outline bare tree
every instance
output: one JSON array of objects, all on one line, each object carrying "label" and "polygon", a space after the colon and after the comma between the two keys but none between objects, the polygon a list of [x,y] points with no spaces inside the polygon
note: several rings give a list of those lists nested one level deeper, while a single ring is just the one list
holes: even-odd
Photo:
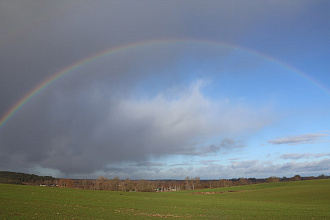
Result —
[{"label": "bare tree", "polygon": [[271,176],[272,177],[268,177],[266,180],[266,182],[279,182],[280,180],[280,178],[279,177]]}]

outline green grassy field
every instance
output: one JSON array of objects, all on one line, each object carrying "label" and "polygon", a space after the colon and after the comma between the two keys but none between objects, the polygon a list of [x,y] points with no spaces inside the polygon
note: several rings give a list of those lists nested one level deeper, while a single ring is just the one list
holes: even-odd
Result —
[{"label": "green grassy field", "polygon": [[330,219],[330,179],[326,180],[318,180],[291,182],[259,184],[236,187],[221,188],[209,190],[152,193],[95,191],[50,187],[27,186],[0,184],[0,219],[7,219],[17,218],[26,219],[127,219],[131,218],[139,219],[163,217],[170,218],[215,219]]}]

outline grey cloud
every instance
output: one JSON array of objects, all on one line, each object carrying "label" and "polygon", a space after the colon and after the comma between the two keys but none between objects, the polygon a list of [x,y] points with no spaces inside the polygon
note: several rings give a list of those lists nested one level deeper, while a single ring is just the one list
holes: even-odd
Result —
[{"label": "grey cloud", "polygon": [[296,136],[293,136],[281,137],[271,140],[270,140],[267,142],[273,144],[277,145],[286,144],[294,145],[303,144],[320,143],[329,142],[328,140],[324,140],[325,138],[329,136],[329,134],[313,133],[309,133],[311,134],[304,134]]},{"label": "grey cloud", "polygon": [[213,164],[219,162],[219,160],[203,160],[198,162],[200,163],[198,164],[204,165],[208,165]]},{"label": "grey cloud", "polygon": [[163,163],[159,163],[145,162],[141,162],[143,163],[139,163],[133,166],[142,166],[151,167],[163,166],[167,165]]},{"label": "grey cloud", "polygon": [[310,153],[289,153],[285,154],[282,154],[280,157],[280,158],[285,159],[301,159],[318,158],[323,157],[330,156],[330,154],[326,154],[324,153],[320,154]]},{"label": "grey cloud", "polygon": [[171,166],[192,166],[196,164],[188,162],[182,162],[184,163],[174,164],[169,165]]},{"label": "grey cloud", "polygon": [[[60,170],[63,174],[93,172],[104,169],[109,164],[118,164],[124,161],[130,161],[142,165],[148,165],[147,161],[150,156],[159,157],[165,157],[171,155],[204,155],[213,154],[222,149],[241,148],[243,145],[230,138],[223,138],[218,144],[204,145],[203,141],[212,136],[224,135],[244,131],[250,132],[251,128],[258,129],[267,123],[261,113],[256,117],[256,111],[242,106],[236,111],[236,106],[226,105],[225,103],[209,100],[202,92],[201,81],[176,91],[176,98],[168,98],[167,94],[161,93],[150,99],[124,98],[129,96],[118,96],[115,90],[121,88],[117,86],[111,88],[111,77],[100,83],[87,84],[80,89],[75,83],[85,84],[85,82],[73,81],[73,86],[64,86],[62,90],[51,88],[29,103],[22,112],[17,113],[15,120],[4,129],[0,135],[1,148],[5,151],[4,155],[11,161],[6,165],[19,167],[25,164],[35,165]],[[41,102],[43,107],[36,109],[35,105]],[[193,143],[195,138],[199,138],[199,142]],[[226,115],[225,120],[221,115]],[[250,121],[245,120],[250,117]],[[17,163],[16,158],[20,158]]]},{"label": "grey cloud", "polygon": [[232,149],[245,147],[245,145],[241,143],[240,142],[230,138],[224,138],[221,142],[213,144],[203,146],[197,151],[193,154],[203,155],[203,154],[207,155],[208,154],[212,154],[216,153],[220,150],[224,149],[225,150],[232,150]]},{"label": "grey cloud", "polygon": [[329,170],[330,163],[330,159],[324,159],[319,161],[305,162],[301,162],[299,163],[294,161],[284,164],[279,169],[279,171],[284,172],[288,171],[303,172],[309,173],[310,172],[328,172]]},{"label": "grey cloud", "polygon": [[[206,170],[215,170],[215,172],[210,172],[209,176],[211,177],[217,173],[222,178],[229,178],[241,176],[242,177],[259,177],[280,176],[293,176],[294,174],[298,174],[303,176],[307,176],[311,175],[316,176],[320,175],[320,174],[329,172],[330,159],[325,159],[316,161],[308,162],[292,162],[284,164],[281,164],[270,161],[259,161],[255,160],[249,161],[242,161],[234,165],[236,166],[226,165],[214,165],[211,167],[207,167],[201,168],[205,174],[209,171]],[[195,171],[201,173],[201,171]]]},{"label": "grey cloud", "polygon": [[231,161],[235,161],[245,159],[243,158],[231,158],[227,160]]},{"label": "grey cloud", "polygon": [[245,168],[243,169],[249,168],[255,166],[256,166],[258,161],[256,160],[249,160],[245,161],[237,161],[231,162],[231,164],[232,168],[239,169]]}]

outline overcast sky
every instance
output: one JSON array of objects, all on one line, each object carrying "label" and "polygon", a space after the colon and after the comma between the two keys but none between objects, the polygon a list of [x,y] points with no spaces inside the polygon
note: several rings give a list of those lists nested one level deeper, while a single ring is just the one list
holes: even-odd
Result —
[{"label": "overcast sky", "polygon": [[330,174],[330,0],[231,1],[102,1],[64,0],[52,1],[30,0],[8,0],[0,2],[0,170],[4,170],[72,178],[96,178],[100,176],[139,179],[183,179],[187,176],[205,179],[282,176]]}]

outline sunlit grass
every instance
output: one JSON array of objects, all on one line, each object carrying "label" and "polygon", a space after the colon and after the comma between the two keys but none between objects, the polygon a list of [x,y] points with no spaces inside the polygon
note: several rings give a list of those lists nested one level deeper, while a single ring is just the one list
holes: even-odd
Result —
[{"label": "sunlit grass", "polygon": [[[15,218],[34,219],[103,219],[152,218],[159,217],[217,219],[311,219],[327,219],[330,215],[330,180],[314,180],[308,181],[260,184],[204,190],[154,193],[96,191],[49,187],[24,186],[0,184],[0,216],[4,219]],[[198,192],[219,192],[228,191],[225,193],[203,194],[194,194]]]}]

